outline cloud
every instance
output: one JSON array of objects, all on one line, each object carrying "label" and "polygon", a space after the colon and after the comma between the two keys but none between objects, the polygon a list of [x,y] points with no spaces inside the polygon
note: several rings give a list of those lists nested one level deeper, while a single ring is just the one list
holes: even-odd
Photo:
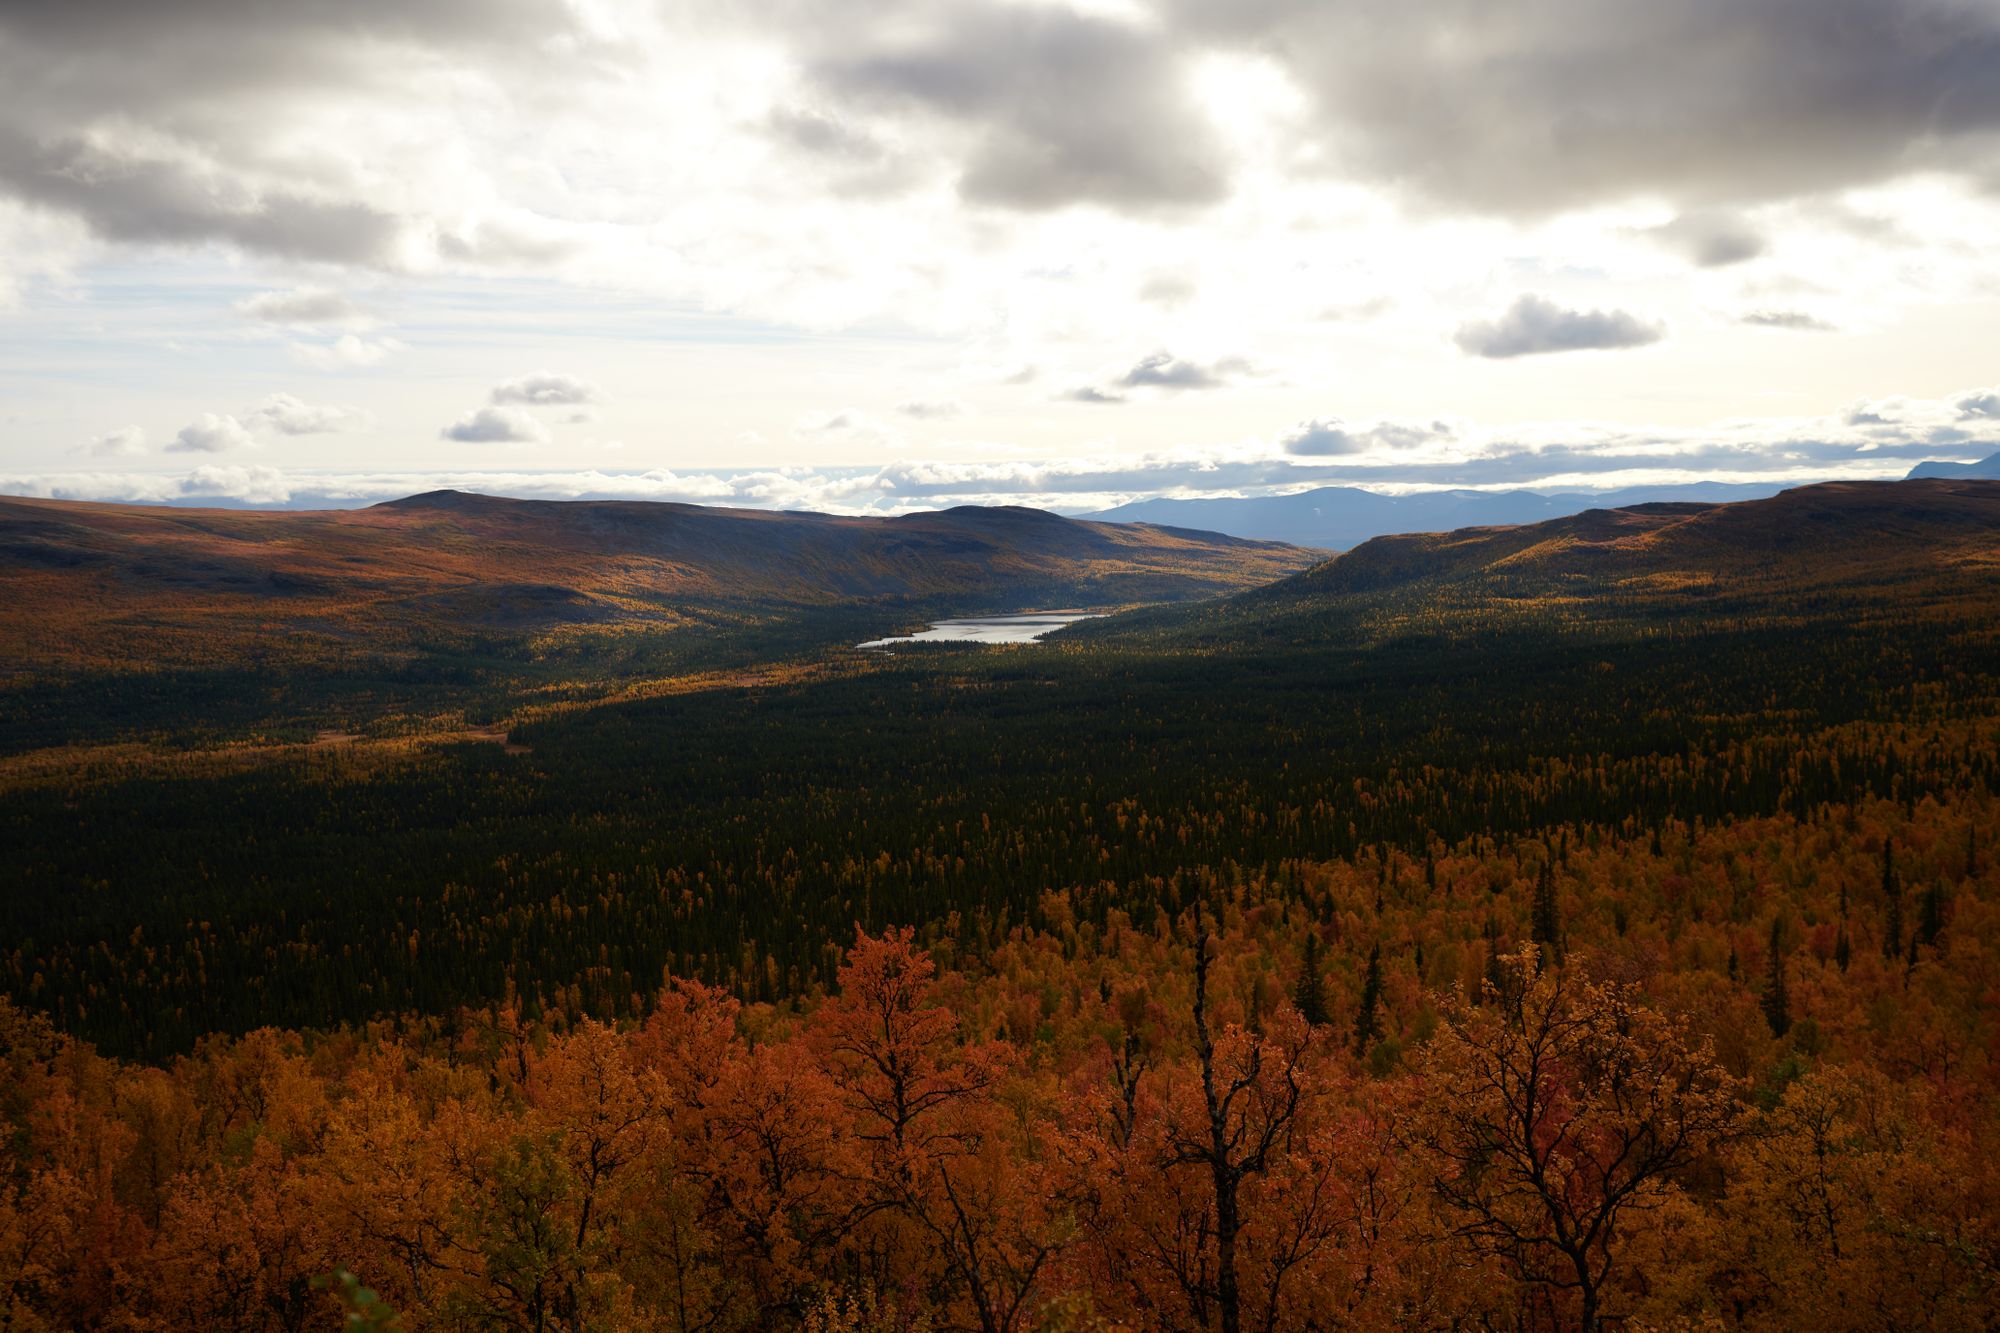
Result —
[{"label": "cloud", "polygon": [[1769,246],[1763,233],[1733,211],[1708,209],[1684,213],[1668,223],[1651,229],[1645,233],[1704,268],[1719,268],[1742,263],[1761,257]]},{"label": "cloud", "polygon": [[1738,322],[1751,326],[1784,330],[1829,332],[1838,331],[1836,325],[1809,313],[1795,310],[1754,310],[1743,314]]},{"label": "cloud", "polygon": [[174,440],[165,445],[167,452],[187,452],[218,453],[250,446],[254,443],[251,432],[231,414],[204,413],[193,423],[181,429]]},{"label": "cloud", "polygon": [[265,430],[278,434],[292,436],[344,433],[369,429],[373,423],[367,414],[348,407],[309,404],[293,396],[281,393],[268,396],[246,418],[245,423],[251,430]]},{"label": "cloud", "polygon": [[330,344],[291,343],[286,350],[297,361],[313,369],[332,371],[361,368],[378,364],[393,352],[403,350],[404,345],[393,339],[370,340],[347,333]]},{"label": "cloud", "polygon": [[958,504],[1028,504],[1082,512],[1158,495],[1186,498],[1283,494],[1328,485],[1400,490],[1438,488],[1531,488],[1545,492],[1633,485],[1656,486],[1706,481],[1776,483],[1843,478],[1898,478],[1927,458],[1970,461],[2000,450],[2000,418],[1962,417],[1960,404],[1987,396],[1979,389],[1937,399],[1886,400],[1833,416],[1798,419],[1734,419],[1696,427],[1625,428],[1551,420],[1488,428],[1451,420],[1384,418],[1356,425],[1331,416],[1308,419],[1260,440],[1039,461],[899,461],[879,466],[719,469],[684,472],[417,471],[285,473],[272,468],[206,467],[185,475],[125,472],[0,475],[0,493],[128,501],[279,504],[309,507],[354,505],[443,487],[525,497],[654,499],[838,512],[893,513]]},{"label": "cloud", "polygon": [[1352,428],[1338,418],[1315,419],[1300,423],[1279,435],[1278,443],[1287,455],[1298,457],[1329,457],[1411,450],[1427,445],[1453,440],[1457,433],[1450,423],[1441,421],[1421,422],[1380,421],[1363,428]]},{"label": "cloud", "polygon": [[1209,389],[1223,387],[1231,378],[1249,370],[1248,363],[1240,358],[1231,357],[1206,365],[1176,358],[1164,351],[1143,358],[1121,376],[1116,383],[1123,388],[1155,387],[1168,390]]},{"label": "cloud", "polygon": [[239,178],[232,188],[218,189],[212,166],[181,153],[159,156],[147,145],[69,136],[38,142],[17,132],[0,131],[0,186],[19,199],[76,215],[100,237],[113,241],[189,246],[221,241],[251,252],[280,258],[394,268],[408,222],[360,200],[326,199],[279,185],[255,186]]},{"label": "cloud", "polygon": [[600,401],[602,394],[596,386],[575,377],[545,371],[529,375],[498,385],[491,390],[490,401],[496,405],[513,404],[538,406],[579,405]]},{"label": "cloud", "polygon": [[876,448],[896,445],[901,437],[892,427],[866,413],[850,408],[834,411],[801,415],[793,424],[794,438]]},{"label": "cloud", "polygon": [[238,314],[270,324],[344,327],[364,327],[374,322],[369,314],[345,295],[333,290],[321,288],[304,288],[288,291],[276,291],[261,293],[238,302],[232,307]]},{"label": "cloud", "polygon": [[909,399],[895,404],[895,412],[919,420],[943,420],[956,419],[967,414],[966,404],[954,399]]},{"label": "cloud", "polygon": [[1964,396],[1958,399],[1955,404],[1958,415],[1964,419],[2000,419],[2000,391],[1985,391]]},{"label": "cloud", "polygon": [[1314,419],[1302,423],[1281,435],[1280,444],[1286,453],[1295,456],[1334,456],[1358,452],[1361,446],[1338,419]]},{"label": "cloud", "polygon": [[547,430],[535,416],[519,407],[489,406],[467,413],[441,432],[441,438],[464,443],[546,443],[549,438]]},{"label": "cloud", "polygon": [[1534,215],[1648,197],[1692,208],[1809,196],[1931,169],[1978,177],[1992,163],[1991,138],[2000,122],[2000,6],[1956,0],[1535,0],[1501,4],[1464,0],[1417,6],[1289,0],[1224,5],[1208,0],[1160,0],[1164,24],[1180,41],[1259,54],[1276,64],[1307,101],[1302,132],[1348,175],[1396,185],[1424,201],[1457,209]]},{"label": "cloud", "polygon": [[1235,378],[1253,372],[1250,363],[1242,357],[1225,357],[1208,364],[1182,359],[1163,351],[1144,356],[1124,371],[1115,373],[1099,384],[1078,386],[1056,395],[1058,400],[1094,404],[1119,404],[1127,401],[1127,391],[1138,389],[1166,392],[1209,390],[1225,387]]},{"label": "cloud", "polygon": [[1497,320],[1467,323],[1455,334],[1454,341],[1466,354],[1493,359],[1569,351],[1631,348],[1658,342],[1664,335],[1663,329],[1622,310],[1569,310],[1535,294],[1524,294]]},{"label": "cloud", "polygon": [[138,455],[145,452],[146,432],[140,427],[135,425],[121,428],[98,437],[78,447],[78,451],[93,457],[106,458]]},{"label": "cloud", "polygon": [[181,483],[181,494],[192,497],[226,497],[254,505],[282,505],[292,498],[292,485],[283,473],[274,468],[259,466],[248,467],[207,465],[196,469]]},{"label": "cloud", "polygon": [[954,5],[906,7],[903,13],[879,12],[872,23],[844,13],[820,26],[802,23],[793,36],[809,46],[806,71],[827,100],[863,115],[907,120],[939,134],[957,165],[956,192],[970,203],[1032,213],[1086,203],[1132,212],[1184,209],[1217,203],[1228,190],[1229,162],[1207,118],[1194,100],[1174,36],[1149,25],[1048,6],[990,0],[962,0]]}]

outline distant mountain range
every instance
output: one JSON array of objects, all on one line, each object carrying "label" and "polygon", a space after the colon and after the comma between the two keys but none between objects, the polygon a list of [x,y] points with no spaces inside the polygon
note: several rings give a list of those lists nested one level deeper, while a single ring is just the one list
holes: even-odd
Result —
[{"label": "distant mountain range", "polygon": [[1702,483],[1629,488],[1600,492],[1566,492],[1450,490],[1391,496],[1351,487],[1326,487],[1293,494],[1240,499],[1143,500],[1083,516],[1095,520],[1180,527],[1331,550],[1346,550],[1378,536],[1540,522],[1595,509],[1621,509],[1637,504],[1669,502],[1728,503],[1765,498],[1800,483]]},{"label": "distant mountain range", "polygon": [[1929,479],[1950,478],[2000,480],[2000,452],[1981,460],[1969,463],[1958,463],[1929,461],[1916,465],[1908,475],[1908,479]]}]

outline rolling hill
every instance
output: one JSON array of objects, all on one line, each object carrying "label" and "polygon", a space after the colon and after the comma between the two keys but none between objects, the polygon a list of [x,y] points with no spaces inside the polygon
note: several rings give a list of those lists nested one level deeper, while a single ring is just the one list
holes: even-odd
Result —
[{"label": "rolling hill", "polygon": [[2000,482],[1975,480],[1821,483],[1758,500],[1727,504],[1668,503],[1593,510],[1537,523],[1379,537],[1284,580],[1200,607],[1164,608],[1063,631],[1068,639],[1199,640],[1217,646],[1258,636],[1323,641],[1425,633],[1424,625],[1445,624],[1458,636],[1543,617],[1568,622],[1699,615],[1713,622],[1804,623],[1804,617],[1892,618],[1941,613],[1989,618],[2000,588]]},{"label": "rolling hill", "polygon": [[514,639],[566,628],[651,629],[836,606],[950,603],[955,611],[1008,610],[1034,605],[1155,601],[1216,595],[1268,582],[1309,563],[1310,554],[1288,547],[1184,530],[1084,522],[1030,509],[969,507],[890,518],[737,510],[665,503],[521,501],[444,490],[355,510],[301,512],[197,510],[22,499],[0,500],[0,662],[13,671],[82,666],[202,665],[254,656],[330,658],[470,637]]},{"label": "rolling hill", "polygon": [[1273,598],[1298,593],[1362,592],[1417,583],[1444,584],[1466,581],[1524,589],[1539,585],[1553,592],[1584,582],[1624,590],[1682,587],[1725,579],[1737,590],[1772,584],[1801,587],[1945,572],[1955,568],[2000,574],[2000,482],[1923,480],[1899,482],[1828,483],[1789,490],[1767,499],[1728,504],[1662,503],[1600,509],[1529,525],[1380,537],[1266,591]]}]

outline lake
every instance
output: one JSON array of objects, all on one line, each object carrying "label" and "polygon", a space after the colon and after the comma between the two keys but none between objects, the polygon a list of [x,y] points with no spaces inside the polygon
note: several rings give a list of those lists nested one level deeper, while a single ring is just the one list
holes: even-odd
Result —
[{"label": "lake", "polygon": [[1094,618],[1096,613],[1061,611],[937,620],[929,628],[916,634],[878,639],[858,644],[857,648],[885,648],[897,644],[927,642],[1034,643],[1044,634],[1084,619]]}]

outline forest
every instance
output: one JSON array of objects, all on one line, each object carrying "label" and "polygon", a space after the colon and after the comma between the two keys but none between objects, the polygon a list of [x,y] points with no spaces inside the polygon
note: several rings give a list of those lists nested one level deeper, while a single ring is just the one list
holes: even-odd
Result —
[{"label": "forest", "polygon": [[[2000,487],[1923,485],[1789,500],[1756,515],[1661,512],[1376,545],[1243,596],[1086,622],[1039,645],[839,655],[809,636],[765,638],[756,671],[684,672],[620,694],[491,693],[486,738],[393,728],[343,744],[164,744],[146,729],[14,752],[1,772],[1,1306],[17,1328],[874,1330],[1970,1328],[2000,1321],[2000,523]],[[38,725],[60,731],[67,679],[35,694]],[[252,725],[214,713],[202,736]]]}]

